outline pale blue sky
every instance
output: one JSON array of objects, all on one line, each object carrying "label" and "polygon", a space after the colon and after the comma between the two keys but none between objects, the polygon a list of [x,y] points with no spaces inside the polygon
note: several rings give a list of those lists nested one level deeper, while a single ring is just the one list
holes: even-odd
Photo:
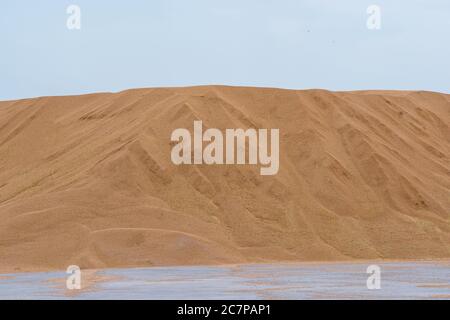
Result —
[{"label": "pale blue sky", "polygon": [[[0,0],[0,100],[50,95],[60,95],[107,91],[117,91],[135,87],[178,86],[213,84],[242,85],[293,88],[321,88],[335,90],[375,89],[417,89],[450,92],[450,0],[187,0],[131,0],[127,1],[101,0]],[[367,7],[373,3],[382,8],[382,29],[377,31],[366,29]],[[66,9],[71,3],[81,7],[81,30],[68,30]]]}]

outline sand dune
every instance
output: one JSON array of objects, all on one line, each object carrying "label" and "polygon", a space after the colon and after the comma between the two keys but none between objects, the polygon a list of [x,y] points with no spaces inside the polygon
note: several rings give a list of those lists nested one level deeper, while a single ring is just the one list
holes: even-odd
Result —
[{"label": "sand dune", "polygon": [[[239,87],[205,86],[204,87],[141,89],[79,96],[47,97],[0,103],[0,270],[33,270],[64,269],[72,263],[84,268],[281,261],[435,258],[450,258],[450,96],[441,93],[393,91],[333,92],[321,90],[302,91]],[[205,127],[224,128],[280,128],[280,169],[276,176],[261,176],[257,165],[173,165],[170,159],[171,148],[170,135],[175,128],[192,128],[193,120],[202,120]]]}]

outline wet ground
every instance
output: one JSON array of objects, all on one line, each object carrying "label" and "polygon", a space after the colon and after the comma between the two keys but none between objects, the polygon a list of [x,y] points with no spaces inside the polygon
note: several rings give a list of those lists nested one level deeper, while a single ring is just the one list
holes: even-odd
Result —
[{"label": "wet ground", "polygon": [[450,299],[450,264],[439,262],[397,262],[393,263],[374,263],[381,268],[380,289],[367,289],[367,280],[370,275],[366,271],[370,263],[287,264],[264,264],[229,266],[171,267],[116,269],[97,270],[88,280],[81,278],[83,290],[68,290],[65,283],[68,276],[65,272],[27,273],[0,275],[0,299]]}]

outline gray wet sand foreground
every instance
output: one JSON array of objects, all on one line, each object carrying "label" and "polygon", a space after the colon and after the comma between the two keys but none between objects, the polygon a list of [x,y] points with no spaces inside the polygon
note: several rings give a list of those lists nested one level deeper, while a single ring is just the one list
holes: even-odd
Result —
[{"label": "gray wet sand foreground", "polygon": [[[69,275],[63,272],[27,273],[0,275],[0,299],[450,299],[450,262],[373,262],[373,263],[279,264],[262,264],[227,266],[158,267],[148,268],[110,269],[95,271],[82,271],[81,278],[82,290],[67,290],[65,281]],[[367,273],[367,267],[372,264],[379,266],[381,271],[380,278],[380,289],[367,289],[367,279],[372,275]]]}]

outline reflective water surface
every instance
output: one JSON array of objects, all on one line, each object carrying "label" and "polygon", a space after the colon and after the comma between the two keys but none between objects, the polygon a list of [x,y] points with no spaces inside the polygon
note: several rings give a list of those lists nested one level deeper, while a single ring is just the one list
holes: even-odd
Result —
[{"label": "reflective water surface", "polygon": [[367,268],[371,263],[286,264],[265,264],[226,266],[170,267],[115,269],[107,269],[94,272],[95,280],[83,280],[84,272],[82,276],[82,283],[91,282],[81,290],[67,290],[65,284],[68,275],[64,272],[27,273],[0,275],[0,299],[450,299],[450,264],[446,262],[391,262],[387,263],[376,263],[381,269],[381,289],[369,290],[366,283],[369,276],[366,272]]}]

